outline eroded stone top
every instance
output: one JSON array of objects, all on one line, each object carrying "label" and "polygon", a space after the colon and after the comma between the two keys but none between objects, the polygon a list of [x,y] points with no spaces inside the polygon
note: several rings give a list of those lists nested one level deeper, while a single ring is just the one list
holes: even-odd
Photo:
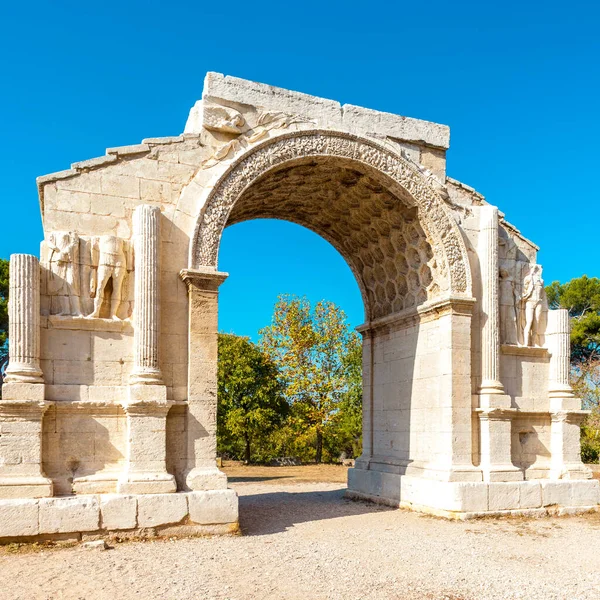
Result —
[{"label": "eroded stone top", "polygon": [[206,115],[202,104],[209,102],[241,104],[279,111],[293,115],[300,115],[312,121],[317,127],[347,131],[358,135],[385,136],[404,141],[445,149],[449,148],[450,130],[448,126],[347,104],[341,105],[339,102],[247,80],[208,71],[205,79],[202,97],[191,110],[184,133],[197,135],[205,124]]}]

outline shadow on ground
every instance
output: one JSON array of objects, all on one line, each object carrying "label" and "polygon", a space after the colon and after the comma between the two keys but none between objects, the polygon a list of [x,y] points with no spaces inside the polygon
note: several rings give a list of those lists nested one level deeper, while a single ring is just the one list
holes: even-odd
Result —
[{"label": "shadow on ground", "polygon": [[344,497],[345,489],[303,492],[277,492],[243,495],[239,496],[240,524],[243,534],[249,536],[257,536],[283,532],[289,528],[300,523],[318,521],[377,512],[390,511],[395,509],[367,502],[350,500]]}]

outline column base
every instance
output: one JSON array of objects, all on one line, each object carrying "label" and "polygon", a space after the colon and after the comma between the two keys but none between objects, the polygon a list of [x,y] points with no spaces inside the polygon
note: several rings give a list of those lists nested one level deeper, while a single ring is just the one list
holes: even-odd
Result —
[{"label": "column base", "polygon": [[522,469],[512,464],[502,465],[496,464],[492,467],[487,469],[482,466],[483,477],[484,475],[484,481],[493,482],[523,481],[525,477]]},{"label": "column base", "polygon": [[42,476],[34,476],[30,477],[24,476],[18,477],[0,477],[0,499],[37,498],[51,497],[53,494],[53,484],[51,480]]},{"label": "column base", "polygon": [[174,493],[177,489],[176,481],[173,475],[167,473],[163,474],[143,473],[131,473],[119,479],[117,486],[117,492],[121,494],[145,494]]},{"label": "column base", "polygon": [[565,464],[558,468],[551,468],[549,472],[550,479],[555,480],[581,480],[592,479],[593,474],[590,468],[581,462],[579,463]]},{"label": "column base", "polygon": [[197,467],[188,472],[185,479],[187,488],[194,491],[201,491],[223,489],[227,489],[227,475],[215,467]]}]

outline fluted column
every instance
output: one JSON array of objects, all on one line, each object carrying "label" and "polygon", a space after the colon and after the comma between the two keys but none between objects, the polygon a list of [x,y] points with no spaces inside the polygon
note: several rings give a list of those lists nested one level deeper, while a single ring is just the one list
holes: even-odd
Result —
[{"label": "fluted column", "polygon": [[134,319],[134,366],[131,374],[128,398],[124,405],[127,418],[128,439],[125,468],[118,482],[118,492],[123,493],[167,493],[176,491],[175,477],[166,471],[166,419],[171,403],[167,397],[167,389],[163,382],[159,365],[160,301],[159,294],[160,208],[148,205],[140,205],[135,210],[133,220],[135,264]]},{"label": "fluted column", "polygon": [[493,206],[482,206],[480,210],[480,224],[478,248],[482,288],[481,303],[482,326],[481,331],[481,382],[479,390],[480,464],[485,481],[506,481],[523,479],[522,473],[512,464],[511,453],[511,437],[512,419],[517,410],[511,408],[511,398],[504,393],[504,388],[500,380],[500,362],[499,277],[498,254],[498,209]]},{"label": "fluted column", "polygon": [[40,272],[38,259],[32,255],[16,254],[10,257],[9,298],[9,354],[10,360],[0,402],[0,498],[22,498],[51,496],[53,491],[52,481],[44,476],[42,468],[42,419],[47,406],[44,399],[45,391],[40,364]]},{"label": "fluted column", "polygon": [[135,327],[134,340],[134,366],[131,376],[131,384],[162,384],[162,377],[159,364],[159,327],[160,293],[159,282],[160,208],[148,205],[141,205],[136,208],[133,218],[135,263],[134,322]]},{"label": "fluted column", "polygon": [[551,418],[551,477],[555,479],[570,478],[590,478],[592,473],[581,463],[580,448],[580,425],[587,411],[581,411],[581,400],[576,398],[570,385],[570,319],[567,309],[549,310],[546,337],[549,350],[551,354],[549,369],[549,379],[548,390]]},{"label": "fluted column", "polygon": [[498,261],[498,208],[491,206],[482,206],[480,210],[480,226],[478,246],[481,272],[482,290],[481,310],[483,317],[483,323],[481,335],[481,379],[480,394],[504,394],[504,389],[499,379],[499,314],[498,281],[499,274]]},{"label": "fluted column", "polygon": [[6,383],[43,383],[42,372],[40,368],[40,272],[39,261],[35,256],[23,254],[13,254],[10,258],[9,297],[9,364],[6,371]]},{"label": "fluted column", "polygon": [[[570,385],[570,320],[568,310],[564,309],[548,311],[548,318],[547,334],[548,346],[551,356],[550,361],[549,384],[549,395],[551,407],[559,409],[564,408],[562,400],[574,398],[573,390]],[[581,408],[578,399],[576,404],[568,408]]]}]

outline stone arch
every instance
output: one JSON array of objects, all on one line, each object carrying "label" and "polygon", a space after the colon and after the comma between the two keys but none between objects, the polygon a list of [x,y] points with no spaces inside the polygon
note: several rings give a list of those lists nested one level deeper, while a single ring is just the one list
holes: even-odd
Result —
[{"label": "stone arch", "polygon": [[[343,132],[308,130],[279,135],[253,147],[234,159],[210,188],[197,221],[190,248],[190,268],[217,268],[220,239],[239,199],[253,186],[273,173],[299,165],[308,160],[320,161],[329,160],[353,168],[377,182],[388,192],[417,211],[418,226],[422,229],[431,248],[431,252],[438,278],[444,280],[442,287],[444,294],[451,297],[471,297],[471,274],[465,245],[458,227],[445,207],[443,200],[428,179],[411,163],[390,150],[370,140]],[[294,219],[292,215],[286,215],[286,220],[295,221],[317,232],[335,246],[348,262],[355,275],[367,306],[367,293],[363,278],[358,276],[356,265],[336,240],[324,230],[311,225],[306,219]],[[279,218],[277,214],[265,213],[259,216]]]}]

